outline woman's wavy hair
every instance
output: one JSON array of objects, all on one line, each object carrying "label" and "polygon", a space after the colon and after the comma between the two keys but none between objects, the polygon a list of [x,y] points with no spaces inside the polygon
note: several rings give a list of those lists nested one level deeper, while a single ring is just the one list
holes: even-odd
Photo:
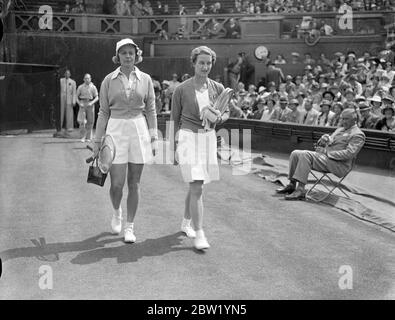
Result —
[{"label": "woman's wavy hair", "polygon": [[200,46],[198,47],[193,49],[191,53],[190,59],[192,64],[195,64],[197,59],[198,55],[203,54],[210,55],[212,59],[212,64],[214,65],[216,61],[216,53],[211,49],[206,46]]}]

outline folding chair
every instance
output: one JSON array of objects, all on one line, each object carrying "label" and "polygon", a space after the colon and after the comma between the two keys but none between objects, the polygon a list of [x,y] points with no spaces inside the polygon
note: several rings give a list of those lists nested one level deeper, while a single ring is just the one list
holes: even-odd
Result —
[{"label": "folding chair", "polygon": [[[306,198],[315,202],[321,202],[328,198],[336,189],[340,190],[349,200],[350,196],[343,189],[341,185],[342,182],[348,175],[353,169],[355,164],[356,158],[352,159],[352,164],[349,170],[340,178],[336,181],[330,177],[329,173],[330,174],[334,175],[334,174],[328,171],[323,171],[313,170],[310,172],[316,180],[312,187],[306,192]],[[324,195],[324,196],[317,199],[313,197],[310,195],[313,189],[317,187],[320,183],[323,187],[325,187],[328,192],[328,193]],[[333,186],[326,185],[323,181],[324,178],[328,178],[332,184]],[[319,178],[314,172],[314,171],[323,174]]]}]

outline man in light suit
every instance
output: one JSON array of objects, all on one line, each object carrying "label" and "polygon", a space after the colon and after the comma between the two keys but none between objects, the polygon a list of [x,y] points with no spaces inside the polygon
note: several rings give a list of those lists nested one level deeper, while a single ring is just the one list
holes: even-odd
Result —
[{"label": "man in light suit", "polygon": [[357,115],[355,111],[351,109],[345,109],[340,116],[341,126],[331,135],[325,134],[318,140],[316,151],[302,150],[295,150],[290,154],[289,177],[290,183],[286,186],[275,191],[279,194],[285,194],[285,200],[301,200],[305,199],[305,186],[307,182],[309,173],[312,169],[320,171],[328,171],[339,177],[341,177],[349,171],[352,165],[352,161],[357,155],[365,142],[365,134],[357,127]]},{"label": "man in light suit", "polygon": [[299,123],[306,125],[316,126],[317,124],[319,113],[317,110],[313,109],[312,99],[306,99],[304,105],[304,109],[301,113],[301,118],[300,116],[301,122]]},{"label": "man in light suit", "polygon": [[65,70],[65,77],[60,79],[60,85],[61,95],[60,93],[61,101],[61,116],[60,127],[62,130],[64,121],[67,129],[67,131],[72,131],[74,126],[74,112],[73,107],[76,103],[77,98],[76,93],[76,82],[70,78],[71,76],[70,70]]},{"label": "man in light suit", "polygon": [[284,96],[281,96],[279,100],[279,106],[275,107],[275,108],[269,120],[272,121],[282,122],[286,122],[288,115],[293,111],[289,108],[288,107],[288,98]]}]

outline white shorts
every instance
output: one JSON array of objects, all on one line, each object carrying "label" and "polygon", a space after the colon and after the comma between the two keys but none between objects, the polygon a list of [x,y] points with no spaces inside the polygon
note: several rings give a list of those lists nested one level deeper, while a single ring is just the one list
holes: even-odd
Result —
[{"label": "white shorts", "polygon": [[116,149],[116,156],[112,163],[115,164],[124,164],[128,163],[143,164],[151,162],[153,159],[151,144],[151,140],[145,117],[141,115],[137,117],[129,119],[120,119],[110,118],[107,125],[106,133],[112,135]]},{"label": "white shorts", "polygon": [[217,139],[215,130],[204,132],[195,133],[189,130],[180,129],[177,148],[178,161],[180,165],[182,175],[185,182],[192,182],[198,180],[204,181],[204,184],[211,182],[209,181],[219,180],[219,172],[217,156]]}]

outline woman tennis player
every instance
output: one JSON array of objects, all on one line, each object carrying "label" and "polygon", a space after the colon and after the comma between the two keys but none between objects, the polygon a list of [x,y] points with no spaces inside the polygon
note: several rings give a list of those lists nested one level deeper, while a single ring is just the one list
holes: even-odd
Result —
[{"label": "woman tennis player", "polygon": [[[122,229],[122,210],[120,205],[123,194],[123,187],[127,176],[128,189],[127,204],[127,220],[124,231],[124,242],[136,242],[133,224],[139,201],[139,186],[144,164],[151,161],[155,152],[157,136],[157,124],[154,89],[151,77],[138,69],[135,65],[142,61],[142,52],[132,39],[123,39],[116,44],[116,54],[113,58],[113,62],[121,66],[106,76],[101,85],[100,92],[100,107],[97,121],[94,150],[94,154],[97,154],[101,139],[104,134],[110,134],[114,141],[116,152],[110,171],[111,182],[110,191],[110,196],[114,211],[111,223],[113,234],[119,234]],[[145,109],[146,117],[142,114]]]},{"label": "woman tennis player", "polygon": [[[215,125],[226,121],[229,117],[229,108],[223,115],[212,107],[216,99],[224,90],[223,85],[208,78],[211,69],[216,60],[216,53],[205,45],[192,50],[191,59],[194,70],[194,76],[180,84],[175,90],[172,100],[171,119],[173,121],[175,134],[174,141],[178,141],[176,155],[184,181],[190,184],[185,202],[185,209],[181,229],[189,237],[194,238],[194,246],[198,249],[206,249],[210,247],[203,230],[203,202],[202,197],[203,185],[215,180],[219,180],[219,171],[217,159],[217,143]],[[216,115],[207,130],[207,121],[202,121],[204,108],[208,108]],[[192,218],[193,229],[191,224]]]}]

